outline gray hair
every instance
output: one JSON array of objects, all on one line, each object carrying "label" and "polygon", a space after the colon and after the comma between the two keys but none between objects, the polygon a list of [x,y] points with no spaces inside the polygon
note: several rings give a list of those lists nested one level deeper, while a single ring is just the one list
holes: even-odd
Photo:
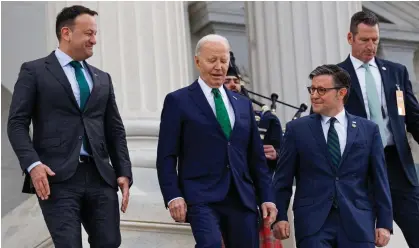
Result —
[{"label": "gray hair", "polygon": [[225,44],[229,51],[230,49],[230,45],[227,39],[224,37],[220,35],[214,34],[210,34],[201,38],[198,42],[196,46],[195,52],[195,56],[199,56],[201,47],[207,42],[220,42]]}]

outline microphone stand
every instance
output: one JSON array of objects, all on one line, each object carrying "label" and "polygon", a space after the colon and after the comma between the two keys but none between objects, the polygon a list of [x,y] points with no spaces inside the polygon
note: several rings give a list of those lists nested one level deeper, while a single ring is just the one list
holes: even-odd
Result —
[{"label": "microphone stand", "polygon": [[293,120],[300,118],[302,113],[306,111],[308,107],[307,106],[307,105],[303,103],[303,104],[300,105],[300,107],[292,119]]},{"label": "microphone stand", "polygon": [[[279,103],[284,105],[295,109],[300,110],[300,108],[286,103],[278,100],[277,101],[278,95],[274,93],[276,96],[275,102]],[[263,98],[267,99],[268,100],[274,101],[271,95],[271,98],[261,95],[252,91],[246,89],[247,92],[260,97]]]}]

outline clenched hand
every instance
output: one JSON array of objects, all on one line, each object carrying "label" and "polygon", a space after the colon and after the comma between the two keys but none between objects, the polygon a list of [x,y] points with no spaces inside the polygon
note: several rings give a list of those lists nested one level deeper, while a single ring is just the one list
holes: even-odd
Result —
[{"label": "clenched hand", "polygon": [[290,226],[288,221],[280,221],[276,223],[275,224],[273,227],[273,233],[276,238],[281,240],[288,239],[290,235]]},{"label": "clenched hand", "polygon": [[377,228],[375,232],[375,243],[377,247],[382,247],[387,245],[390,239],[390,231],[386,229],[382,228]]},{"label": "clenched hand", "polygon": [[171,217],[177,222],[181,222],[181,223],[185,222],[186,218],[187,207],[185,202],[183,198],[177,198],[179,199],[172,200],[168,206],[170,211]]},{"label": "clenched hand", "polygon": [[277,158],[277,152],[273,146],[271,145],[265,145],[263,146],[265,155],[268,160],[276,160]]}]

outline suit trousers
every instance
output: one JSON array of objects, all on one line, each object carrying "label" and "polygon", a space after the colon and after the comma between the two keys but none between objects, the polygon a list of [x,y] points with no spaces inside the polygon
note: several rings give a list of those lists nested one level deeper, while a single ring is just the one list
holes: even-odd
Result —
[{"label": "suit trousers", "polygon": [[120,246],[121,242],[119,205],[117,193],[117,189],[113,188],[103,180],[98,171],[94,162],[79,163],[77,170],[71,178],[63,182],[50,184],[51,195],[47,200],[42,200],[38,198],[46,224],[50,233],[55,247],[58,248],[82,248],[81,225],[82,223],[88,235],[88,240],[91,248],[116,248]]},{"label": "suit trousers", "polygon": [[[375,244],[370,242],[356,242],[349,240],[344,229],[343,228],[339,214],[339,208],[332,208],[330,213],[321,229],[316,233],[310,236],[304,238],[297,243],[297,248],[375,248]],[[375,232],[375,229],[370,231]]]},{"label": "suit trousers", "polygon": [[412,185],[406,176],[404,171],[397,151],[395,146],[390,146],[385,148],[385,154],[392,199],[394,220],[401,230],[410,248],[419,248],[419,235],[416,234],[419,226],[419,187]]},{"label": "suit trousers", "polygon": [[226,248],[259,248],[258,223],[258,213],[249,209],[243,205],[238,192],[231,177],[229,192],[224,200],[220,202],[204,204],[199,204],[188,206],[187,219],[191,226],[196,243],[195,248],[218,248],[222,247],[222,237]]}]

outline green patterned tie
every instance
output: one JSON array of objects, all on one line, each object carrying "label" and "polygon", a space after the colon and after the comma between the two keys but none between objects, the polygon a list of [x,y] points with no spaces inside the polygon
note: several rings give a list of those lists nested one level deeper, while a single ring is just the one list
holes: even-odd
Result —
[{"label": "green patterned tie", "polygon": [[218,88],[213,88],[212,91],[214,97],[216,112],[216,116],[218,121],[221,126],[221,127],[227,138],[228,140],[229,138],[232,130],[229,117],[220,92]]},{"label": "green patterned tie", "polygon": [[[90,89],[87,81],[82,70],[81,62],[73,61],[69,63],[75,70],[76,79],[78,83],[80,91],[80,110],[84,110],[88,97],[89,99],[90,93]],[[91,150],[90,145],[86,139],[87,135],[84,135],[83,140],[84,147],[89,154],[91,154]]]},{"label": "green patterned tie", "polygon": [[328,149],[333,163],[336,167],[338,167],[340,163],[341,157],[341,153],[338,135],[334,125],[336,118],[332,117],[331,119],[330,117],[330,126],[328,131],[327,142]]},{"label": "green patterned tie", "polygon": [[368,63],[362,65],[363,68],[365,68],[365,75],[366,91],[368,102],[368,106],[370,114],[370,120],[376,123],[379,127],[379,129],[384,147],[386,143],[386,134],[385,125],[381,110],[381,104],[377,90],[376,84],[373,76],[370,70],[370,67]]}]

